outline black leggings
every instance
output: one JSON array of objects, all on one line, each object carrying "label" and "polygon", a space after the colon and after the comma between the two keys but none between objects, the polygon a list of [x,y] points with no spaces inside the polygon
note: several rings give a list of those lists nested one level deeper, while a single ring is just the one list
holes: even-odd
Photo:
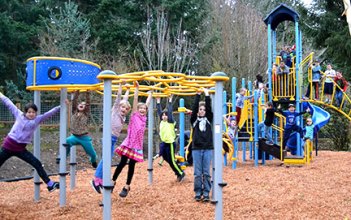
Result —
[{"label": "black leggings", "polygon": [[127,163],[128,159],[129,159],[129,163],[128,174],[126,184],[130,186],[134,173],[136,161],[132,159],[127,158],[129,157],[123,155],[122,157],[121,155],[121,160],[114,172],[113,177],[113,181],[116,181],[119,175]]},{"label": "black leggings", "polygon": [[30,152],[26,150],[25,151],[17,152],[10,151],[4,148],[2,148],[0,152],[0,167],[2,166],[4,162],[10,158],[10,157],[15,156],[21,159],[29,164],[36,169],[36,170],[38,174],[45,183],[47,184],[50,180],[46,172],[43,168],[42,163]]}]

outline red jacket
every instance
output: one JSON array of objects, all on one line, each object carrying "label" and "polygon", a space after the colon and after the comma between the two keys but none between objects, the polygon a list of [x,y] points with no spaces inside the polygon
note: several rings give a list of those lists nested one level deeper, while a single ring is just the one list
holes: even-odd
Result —
[{"label": "red jacket", "polygon": [[347,89],[348,85],[348,83],[344,77],[336,77],[334,80],[336,84],[340,85],[339,86],[342,90],[344,93]]}]

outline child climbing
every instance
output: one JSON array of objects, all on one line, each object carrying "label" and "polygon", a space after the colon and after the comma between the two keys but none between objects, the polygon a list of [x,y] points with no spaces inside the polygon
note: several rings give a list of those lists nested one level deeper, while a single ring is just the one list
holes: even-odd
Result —
[{"label": "child climbing", "polygon": [[[131,107],[129,101],[128,103],[129,87],[128,83],[127,86],[126,84],[127,89],[124,95],[122,100],[121,101],[122,91],[122,84],[120,84],[116,99],[113,105],[111,112],[111,133],[112,131],[111,138],[111,161],[113,154],[115,145],[120,135],[128,113],[129,113]],[[103,160],[100,160],[100,161],[95,172],[94,179],[90,182],[93,187],[93,188],[97,193],[101,193],[102,186],[103,180],[102,181],[103,175]]]},{"label": "child climbing", "polygon": [[213,119],[213,113],[211,107],[211,101],[208,89],[203,89],[205,96],[205,102],[200,102],[200,98],[201,92],[199,91],[196,96],[192,109],[192,113],[190,121],[192,126],[193,131],[192,135],[192,149],[194,172],[194,182],[195,200],[200,201],[203,195],[203,201],[206,202],[210,201],[209,195],[211,188],[211,178],[210,171],[213,149],[212,127],[211,123]]},{"label": "child climbing", "polygon": [[81,145],[85,151],[90,157],[90,161],[94,169],[97,167],[97,161],[96,163],[97,156],[94,148],[92,144],[92,139],[89,135],[88,125],[88,121],[90,114],[90,92],[86,91],[86,102],[82,102],[78,104],[79,90],[77,90],[74,95],[72,105],[72,113],[70,131],[71,129],[71,136],[66,139],[66,144],[64,144],[67,150],[67,156],[70,152],[70,148],[74,145]]},{"label": "child climbing", "polygon": [[265,106],[264,105],[265,111],[265,120],[262,122],[258,124],[259,134],[261,134],[262,129],[264,126],[264,135],[266,139],[266,143],[272,145],[274,144],[271,134],[271,127],[273,123],[275,116],[275,110],[272,102],[267,102]]},{"label": "child climbing", "polygon": [[310,112],[310,110],[308,107],[306,110],[299,113],[295,112],[295,105],[293,104],[289,104],[289,106],[288,111],[282,111],[280,108],[280,106],[278,106],[278,110],[282,115],[286,117],[286,124],[284,128],[283,142],[283,146],[285,149],[285,150],[289,151],[289,149],[286,144],[289,139],[292,132],[295,131],[300,133],[301,137],[303,136],[302,129],[301,127],[296,124],[297,118],[299,116]]},{"label": "child climbing", "polygon": [[36,169],[37,173],[46,184],[49,192],[59,189],[59,183],[53,181],[49,178],[40,161],[30,152],[26,148],[27,144],[31,143],[33,136],[34,132],[39,125],[39,124],[55,114],[60,110],[60,105],[43,114],[37,115],[38,110],[36,105],[31,103],[26,104],[23,112],[14,105],[12,101],[0,92],[0,98],[6,107],[10,110],[12,114],[15,118],[15,122],[13,126],[8,134],[4,140],[2,148],[0,152],[0,168],[5,161],[13,156],[15,156],[26,162]]},{"label": "child climbing", "polygon": [[172,112],[173,112],[172,101],[172,95],[168,99],[167,111],[161,111],[160,97],[156,99],[157,103],[157,112],[161,120],[160,125],[159,133],[161,141],[160,146],[160,154],[163,158],[170,166],[173,171],[177,177],[177,182],[183,182],[185,175],[184,171],[181,170],[180,166],[176,163],[175,154],[176,143],[175,142],[176,137],[175,128],[175,123]]},{"label": "child climbing", "polygon": [[240,92],[236,94],[236,110],[237,114],[236,117],[236,121],[238,124],[240,123],[241,111],[244,106],[244,101],[252,98],[253,96],[254,95],[249,96],[245,96],[245,95],[247,91],[245,88],[242,88],[238,91]]},{"label": "child climbing", "polygon": [[127,136],[124,140],[121,145],[117,147],[115,152],[121,156],[121,160],[114,173],[112,178],[114,185],[118,177],[123,169],[126,165],[129,158],[128,169],[128,174],[126,184],[123,188],[119,195],[121,197],[126,197],[130,190],[130,186],[134,173],[135,167],[135,163],[143,161],[143,144],[144,134],[146,127],[147,115],[147,111],[150,101],[152,97],[152,93],[150,90],[146,103],[138,103],[139,84],[136,80],[134,83],[135,88],[133,104],[132,111],[129,124],[127,131]]},{"label": "child climbing", "polygon": [[224,119],[227,125],[227,133],[231,139],[234,144],[236,137],[238,129],[237,123],[235,118],[230,116],[224,116]]}]

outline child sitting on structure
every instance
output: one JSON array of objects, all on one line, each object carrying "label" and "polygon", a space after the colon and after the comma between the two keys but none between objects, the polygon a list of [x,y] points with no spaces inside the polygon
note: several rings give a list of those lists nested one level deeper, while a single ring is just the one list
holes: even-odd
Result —
[{"label": "child sitting on structure", "polygon": [[161,120],[160,125],[160,133],[159,131],[161,141],[160,146],[160,154],[164,160],[168,163],[173,171],[177,177],[177,181],[181,183],[184,179],[185,175],[180,166],[176,163],[175,154],[175,150],[176,144],[175,140],[176,136],[175,131],[175,123],[172,112],[173,112],[172,103],[172,94],[169,98],[166,112],[161,110],[160,97],[156,98],[157,103],[156,108],[157,106],[157,112]]},{"label": "child sitting on structure", "polygon": [[258,124],[259,134],[260,136],[263,126],[264,128],[264,135],[266,139],[266,143],[272,145],[275,143],[273,142],[270,130],[274,120],[276,110],[274,109],[273,104],[272,102],[267,102],[267,103],[264,108],[265,108],[265,120],[262,122]]}]

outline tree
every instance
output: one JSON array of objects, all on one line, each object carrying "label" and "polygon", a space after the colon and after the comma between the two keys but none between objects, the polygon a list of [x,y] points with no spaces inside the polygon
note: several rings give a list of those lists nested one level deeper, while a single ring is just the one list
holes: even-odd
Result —
[{"label": "tree", "polygon": [[94,42],[91,42],[90,26],[90,22],[83,14],[78,11],[78,5],[71,2],[63,4],[65,5],[61,8],[60,8],[58,14],[51,10],[49,17],[43,19],[46,29],[42,34],[40,40],[40,49],[42,55],[56,56],[71,57],[78,57],[82,59],[86,59],[93,58],[92,52],[95,47]]}]

